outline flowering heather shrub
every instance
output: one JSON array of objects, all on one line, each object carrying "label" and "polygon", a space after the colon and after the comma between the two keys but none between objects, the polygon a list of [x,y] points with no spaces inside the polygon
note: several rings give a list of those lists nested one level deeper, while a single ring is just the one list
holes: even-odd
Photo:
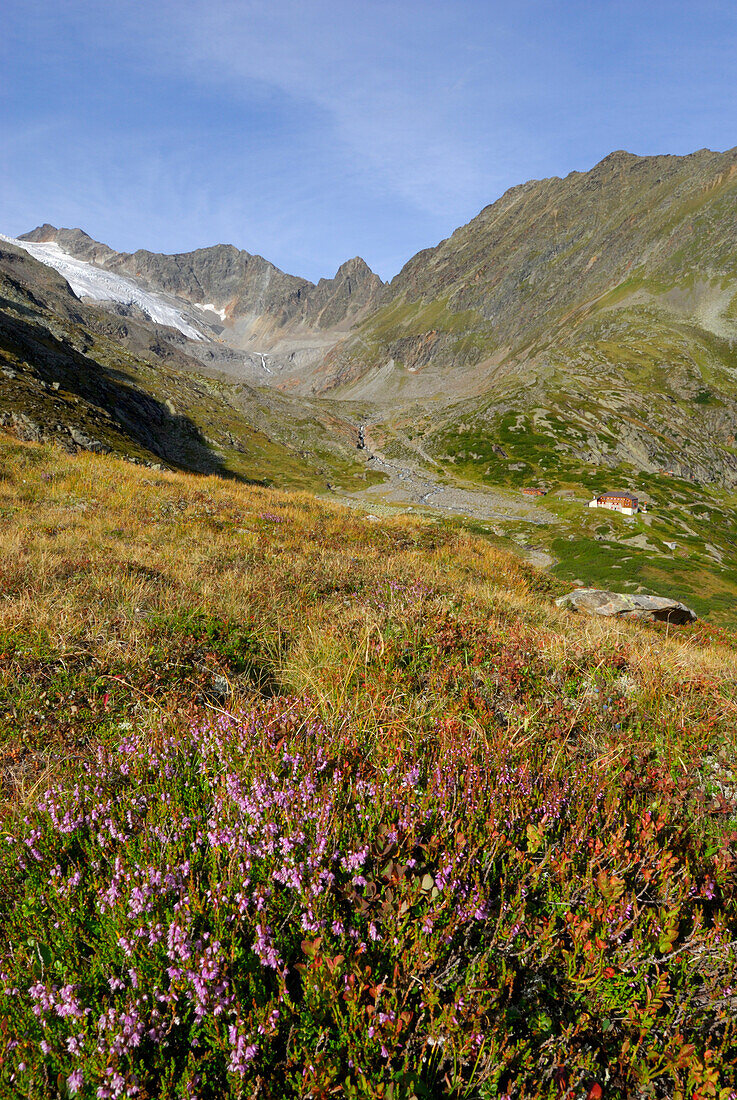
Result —
[{"label": "flowering heather shrub", "polygon": [[737,1066],[734,977],[737,921],[734,860],[723,846],[707,853],[685,823],[651,811],[638,795],[622,796],[601,766],[574,762],[565,770],[529,744],[522,750],[449,718],[424,733],[383,727],[369,737],[347,713],[324,725],[306,697],[261,702],[252,712],[160,736],[132,734],[82,768],[76,781],[49,790],[1,843],[0,1095],[23,1097],[407,1097],[730,1097]]},{"label": "flowering heather shrub", "polygon": [[[0,861],[0,1098],[302,1097],[671,1097],[728,1099],[735,1079],[734,841],[737,660],[733,636],[704,630],[602,622],[562,614],[549,600],[555,585],[506,554],[448,527],[401,518],[375,525],[306,497],[207,479],[142,472],[109,459],[17,445],[0,492],[5,524],[0,569]],[[226,705],[240,717],[211,721]]]},{"label": "flowering heather shrub", "polygon": [[437,594],[432,587],[416,580],[407,582],[392,578],[386,579],[361,593],[361,597],[366,605],[378,611],[396,610],[403,610],[419,605],[424,599],[433,598]]}]

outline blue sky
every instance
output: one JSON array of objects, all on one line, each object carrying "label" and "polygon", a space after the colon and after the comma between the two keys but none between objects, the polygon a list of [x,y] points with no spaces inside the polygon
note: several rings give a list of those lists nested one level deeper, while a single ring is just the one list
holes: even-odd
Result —
[{"label": "blue sky", "polygon": [[416,251],[438,242],[517,182],[589,168],[614,148],[645,154],[737,146],[737,7],[732,0],[586,0],[237,0],[4,0],[0,6],[0,231],[15,235],[43,221],[77,226],[120,250],[181,251],[223,241],[260,253],[287,271],[314,279],[331,275],[342,261],[358,253],[386,279]]}]

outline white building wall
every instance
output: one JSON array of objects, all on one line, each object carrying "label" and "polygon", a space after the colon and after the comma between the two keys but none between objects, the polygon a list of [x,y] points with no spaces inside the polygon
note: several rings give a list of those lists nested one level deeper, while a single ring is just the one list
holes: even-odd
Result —
[{"label": "white building wall", "polygon": [[613,502],[605,502],[599,503],[597,499],[595,498],[588,503],[588,507],[593,508],[601,508],[609,510],[614,510],[626,515],[635,515],[636,509],[619,505]]}]

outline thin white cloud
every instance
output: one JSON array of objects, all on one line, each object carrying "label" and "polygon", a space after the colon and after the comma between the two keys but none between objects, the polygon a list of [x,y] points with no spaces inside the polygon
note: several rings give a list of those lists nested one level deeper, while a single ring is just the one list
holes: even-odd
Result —
[{"label": "thin white cloud", "polygon": [[439,214],[479,193],[483,178],[483,157],[468,136],[468,85],[463,68],[480,62],[452,46],[458,14],[451,4],[426,4],[411,0],[400,3],[315,0],[311,2],[244,0],[167,0],[155,6],[136,2],[113,7],[96,25],[100,39],[118,39],[127,18],[136,28],[130,47],[144,52],[148,63],[168,68],[203,86],[215,85],[234,98],[249,99],[254,81],[290,97],[296,111],[321,113],[327,132],[324,138],[335,142],[358,170],[376,174],[383,186],[430,214]]}]

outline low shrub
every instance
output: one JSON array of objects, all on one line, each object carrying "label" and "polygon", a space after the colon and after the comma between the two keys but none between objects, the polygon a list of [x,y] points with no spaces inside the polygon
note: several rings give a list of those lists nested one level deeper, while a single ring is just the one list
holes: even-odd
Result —
[{"label": "low shrub", "polygon": [[729,1097],[737,1068],[735,863],[726,845],[707,846],[663,803],[655,813],[638,793],[620,794],[604,766],[562,761],[501,734],[494,739],[452,717],[408,739],[406,729],[378,728],[369,733],[346,712],[325,724],[308,698],[260,700],[251,712],[163,732],[130,734],[80,768],[76,781],[50,788],[3,839],[1,857],[0,1092],[17,1097],[379,1097]]}]

